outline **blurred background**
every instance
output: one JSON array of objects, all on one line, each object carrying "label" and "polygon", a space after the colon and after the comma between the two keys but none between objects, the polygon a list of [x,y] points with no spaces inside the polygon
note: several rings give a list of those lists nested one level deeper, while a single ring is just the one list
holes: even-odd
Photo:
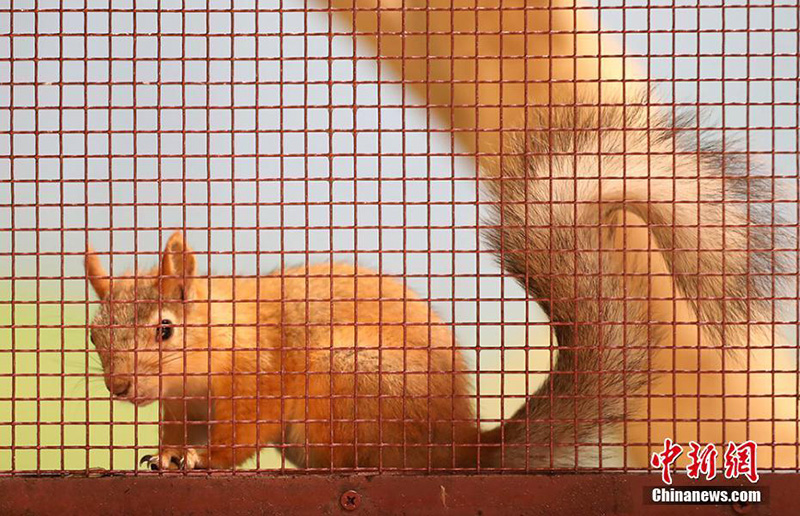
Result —
[{"label": "blurred background", "polygon": [[[286,0],[170,1],[90,1],[0,0],[0,470],[134,469],[139,456],[157,447],[157,410],[111,401],[102,381],[90,369],[98,363],[85,332],[97,302],[83,277],[82,254],[90,241],[114,274],[155,265],[157,253],[173,230],[185,228],[203,269],[220,274],[263,274],[300,263],[341,260],[399,275],[453,325],[458,342],[474,369],[481,418],[506,417],[520,402],[497,397],[534,391],[549,365],[551,340],[546,318],[498,268],[481,243],[482,212],[473,162],[424,106],[379,66],[369,45],[355,40],[316,3]],[[798,213],[798,19],[798,3],[725,0],[588,1],[603,30],[650,80],[659,99],[689,111],[704,110],[701,122],[710,134],[749,152],[754,168],[773,179],[772,212],[796,226]],[[777,329],[796,343],[797,308],[793,304]],[[267,450],[249,467],[289,467],[275,450]]]}]

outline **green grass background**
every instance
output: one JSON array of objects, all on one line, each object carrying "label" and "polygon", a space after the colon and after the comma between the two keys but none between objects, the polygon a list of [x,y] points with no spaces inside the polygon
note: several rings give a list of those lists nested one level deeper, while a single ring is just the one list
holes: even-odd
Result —
[{"label": "green grass background", "polygon": [[[117,446],[140,446],[146,449],[157,445],[157,410],[154,406],[137,410],[130,404],[111,402],[101,377],[97,377],[97,356],[87,346],[86,329],[87,303],[60,304],[60,290],[16,285],[13,293],[15,302],[11,304],[12,286],[8,281],[1,289],[0,318],[0,403],[0,470],[47,470],[99,468],[130,469],[135,465],[137,453],[131,449],[111,449]],[[77,301],[82,297],[79,293],[66,291],[64,301]]]}]

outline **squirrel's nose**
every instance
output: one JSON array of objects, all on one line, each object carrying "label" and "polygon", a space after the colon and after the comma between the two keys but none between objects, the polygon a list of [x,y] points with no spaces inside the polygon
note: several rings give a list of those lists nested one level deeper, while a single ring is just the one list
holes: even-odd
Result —
[{"label": "squirrel's nose", "polygon": [[119,377],[115,377],[110,381],[109,389],[114,396],[119,397],[124,397],[128,395],[131,388],[132,383],[129,378]]}]

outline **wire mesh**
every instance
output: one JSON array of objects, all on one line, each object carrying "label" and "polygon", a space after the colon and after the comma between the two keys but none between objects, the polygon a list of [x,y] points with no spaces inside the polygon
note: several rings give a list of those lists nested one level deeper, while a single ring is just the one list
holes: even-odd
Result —
[{"label": "wire mesh", "polygon": [[795,1],[620,1],[377,2],[333,0],[330,4],[288,0],[52,2],[41,0],[9,0],[0,10],[0,476],[108,470],[125,475],[187,474],[190,470],[236,472],[345,472],[654,471],[667,438],[690,450],[690,442],[714,445],[721,469],[728,444],[756,443],[760,471],[798,471],[798,411],[798,214],[798,82],[800,9]]}]

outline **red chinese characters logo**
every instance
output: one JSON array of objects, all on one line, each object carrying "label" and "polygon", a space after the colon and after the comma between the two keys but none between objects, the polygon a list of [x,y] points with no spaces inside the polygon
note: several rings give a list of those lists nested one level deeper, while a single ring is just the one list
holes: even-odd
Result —
[{"label": "red chinese characters logo", "polygon": [[[751,483],[757,482],[759,478],[757,470],[757,445],[752,441],[747,441],[741,444],[728,443],[723,458],[724,477],[728,479],[734,479],[744,475]],[[686,467],[687,476],[692,479],[698,479],[702,475],[708,480],[714,479],[717,474],[716,462],[718,455],[717,447],[713,444],[707,444],[703,446],[690,440],[687,456],[690,461]],[[683,452],[683,447],[668,438],[664,441],[664,450],[651,456],[651,465],[661,470],[662,481],[666,484],[672,484],[671,467]]]}]

